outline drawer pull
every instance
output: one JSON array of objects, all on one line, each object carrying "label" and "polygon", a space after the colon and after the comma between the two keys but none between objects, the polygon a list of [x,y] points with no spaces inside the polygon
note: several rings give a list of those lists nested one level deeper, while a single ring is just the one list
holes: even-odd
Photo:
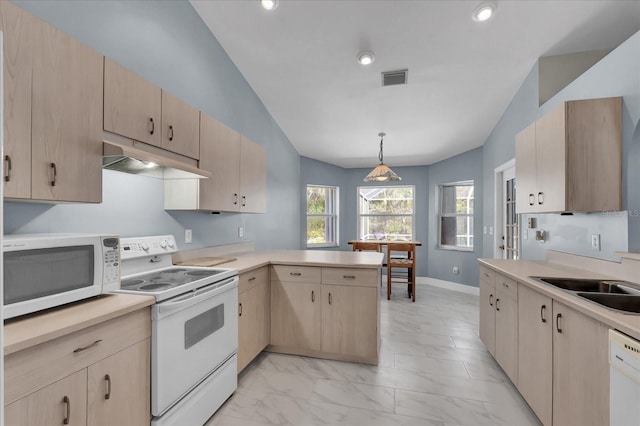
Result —
[{"label": "drawer pull", "polygon": [[70,408],[70,401],[69,397],[65,395],[63,398],[63,402],[65,410],[64,409],[65,415],[64,413],[63,423],[64,425],[68,425],[70,421],[70,415],[71,411]]},{"label": "drawer pull", "polygon": [[541,205],[544,203],[544,196],[543,192],[539,192],[537,196],[538,204]]},{"label": "drawer pull", "polygon": [[529,205],[532,206],[535,204],[535,198],[534,194],[529,194]]},{"label": "drawer pull", "polygon": [[236,205],[238,204],[238,194],[236,193],[234,193],[234,200],[233,204]]},{"label": "drawer pull", "polygon": [[11,180],[11,176],[12,164],[11,157],[8,155],[5,156],[6,168],[5,177],[4,181],[8,182]]},{"label": "drawer pull", "polygon": [[172,125],[169,125],[169,134],[168,139],[169,141],[173,141],[174,135],[174,130]]},{"label": "drawer pull", "polygon": [[312,290],[311,295],[311,300],[313,304],[315,301],[315,294],[314,290]]},{"label": "drawer pull", "polygon": [[506,283],[504,282],[502,283],[504,287],[509,288],[509,285]]},{"label": "drawer pull", "polygon": [[499,311],[500,311],[499,304],[499,300],[501,299],[497,298],[496,301],[496,310]]},{"label": "drawer pull", "polygon": [[73,353],[79,353],[97,345],[101,342],[102,342],[102,339],[98,339],[91,344],[87,346],[78,348],[73,351]]},{"label": "drawer pull", "polygon": [[357,277],[353,275],[343,275],[343,278],[346,279],[354,279]]},{"label": "drawer pull", "polygon": [[257,278],[255,276],[248,279],[249,283],[250,282],[255,280]]},{"label": "drawer pull", "polygon": [[242,198],[242,207],[246,207],[246,205],[247,197],[243,195]]},{"label": "drawer pull", "polygon": [[150,124],[150,128],[149,132],[151,136],[152,135],[154,134],[155,126],[154,120],[151,116],[149,119]]},{"label": "drawer pull", "polygon": [[104,380],[105,378],[106,391],[105,395],[105,399],[108,400],[110,399],[111,391],[111,379],[109,374],[106,374]]},{"label": "drawer pull", "polygon": [[544,313],[546,310],[546,305],[542,305],[540,311],[541,322],[546,323],[546,318],[544,317]]},{"label": "drawer pull", "polygon": [[57,174],[57,167],[55,163],[50,163],[50,167],[52,171],[52,178],[50,182],[50,184],[53,188],[54,187],[56,186]]},{"label": "drawer pull", "polygon": [[328,302],[330,306],[332,303],[332,296],[330,292],[328,295]]},{"label": "drawer pull", "polygon": [[489,298],[489,302],[490,306],[493,306],[493,296],[494,298],[493,294],[490,294]]},{"label": "drawer pull", "polygon": [[239,315],[241,318],[242,314],[242,303],[239,303]]},{"label": "drawer pull", "polygon": [[490,274],[489,274],[485,272],[484,271],[483,275],[488,278],[490,277]]},{"label": "drawer pull", "polygon": [[293,276],[300,276],[303,274],[299,272],[290,272],[290,275]]},{"label": "drawer pull", "polygon": [[559,324],[560,320],[561,316],[562,317],[561,313],[558,313],[556,316],[556,328],[558,333],[562,333],[562,329],[561,329]]}]

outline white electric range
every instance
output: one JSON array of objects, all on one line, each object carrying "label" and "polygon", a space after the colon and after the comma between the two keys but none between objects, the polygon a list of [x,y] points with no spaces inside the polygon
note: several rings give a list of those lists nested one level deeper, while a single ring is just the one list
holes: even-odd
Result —
[{"label": "white electric range", "polygon": [[120,292],[127,293],[152,295],[157,299],[152,308],[151,376],[151,397],[152,425],[202,425],[237,388],[238,271],[234,269],[180,266],[173,266],[171,259],[171,254],[177,251],[175,239],[172,235],[120,239],[122,276]]}]

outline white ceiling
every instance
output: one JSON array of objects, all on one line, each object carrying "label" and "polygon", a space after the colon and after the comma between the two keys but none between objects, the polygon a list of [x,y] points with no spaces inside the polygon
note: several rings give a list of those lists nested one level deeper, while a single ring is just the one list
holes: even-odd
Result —
[{"label": "white ceiling", "polygon": [[[391,166],[430,164],[482,145],[539,57],[589,50],[613,48],[640,29],[640,1],[512,1],[497,1],[497,14],[488,22],[478,23],[470,18],[480,1],[326,0],[281,0],[278,8],[270,13],[262,9],[257,0],[233,1],[190,0],[194,7],[282,129],[301,155],[345,167],[370,167],[377,163],[380,130],[387,133],[384,146],[385,162]],[[381,87],[381,72],[409,68],[408,86]],[[360,50],[372,50],[376,55],[375,63],[365,68],[355,61]]]}]

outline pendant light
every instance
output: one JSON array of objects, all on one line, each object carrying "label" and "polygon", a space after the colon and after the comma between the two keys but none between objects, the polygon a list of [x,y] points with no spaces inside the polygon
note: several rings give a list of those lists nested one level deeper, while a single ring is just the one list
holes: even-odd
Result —
[{"label": "pendant light", "polygon": [[381,137],[380,144],[380,149],[379,156],[380,164],[373,169],[362,181],[369,182],[380,182],[399,181],[402,179],[383,162],[383,139],[386,134],[381,132],[377,135]]}]

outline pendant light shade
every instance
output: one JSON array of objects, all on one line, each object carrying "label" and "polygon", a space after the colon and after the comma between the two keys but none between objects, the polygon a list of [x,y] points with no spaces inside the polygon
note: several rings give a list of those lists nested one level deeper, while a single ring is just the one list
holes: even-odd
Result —
[{"label": "pendant light shade", "polygon": [[380,133],[377,135],[381,137],[380,143],[380,147],[379,158],[380,164],[373,169],[362,181],[369,182],[380,182],[399,181],[402,179],[383,162],[383,139],[386,133]]}]

